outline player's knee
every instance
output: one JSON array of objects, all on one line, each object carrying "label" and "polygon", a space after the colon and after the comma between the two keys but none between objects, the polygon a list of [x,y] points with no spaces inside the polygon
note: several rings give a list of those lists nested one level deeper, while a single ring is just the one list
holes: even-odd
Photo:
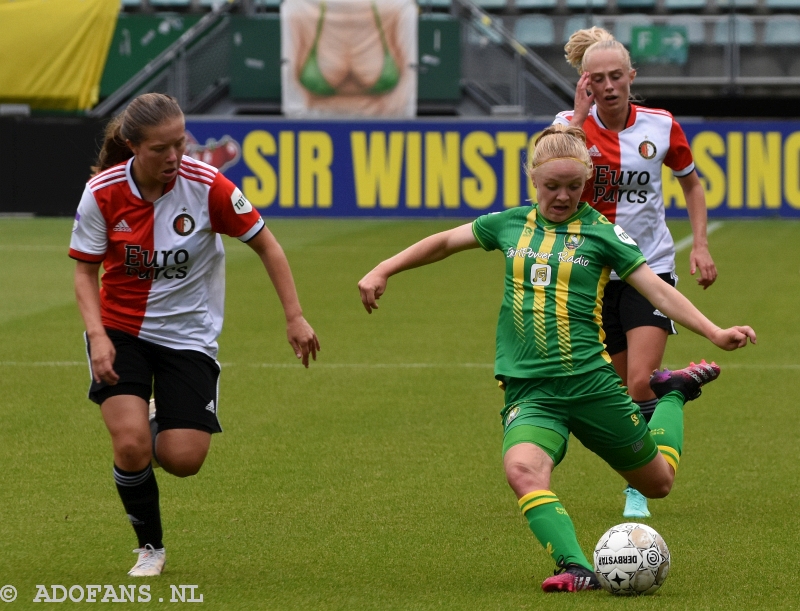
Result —
[{"label": "player's knee", "polygon": [[506,477],[510,487],[516,491],[523,490],[545,489],[550,484],[544,481],[547,479],[546,475],[527,463],[514,461],[506,464]]},{"label": "player's knee", "polygon": [[164,467],[169,473],[177,477],[184,478],[194,476],[199,472],[201,465],[187,464],[181,464],[179,465],[171,465],[168,467]]},{"label": "player's knee", "polygon": [[177,477],[183,478],[196,475],[200,470],[202,466],[204,457],[189,456],[185,455],[171,456],[167,455],[163,456],[159,452],[158,459],[163,469],[167,472]]},{"label": "player's knee", "polygon": [[640,487],[639,490],[642,494],[648,498],[655,499],[666,497],[670,492],[673,484],[674,478],[665,477],[649,482],[643,491]]},{"label": "player's knee", "polygon": [[115,461],[118,467],[127,471],[137,471],[144,467],[151,460],[151,450],[149,444],[135,438],[131,437],[116,442],[114,446]]},{"label": "player's knee", "polygon": [[628,380],[628,390],[629,394],[634,401],[645,401],[653,397],[653,392],[649,384],[650,375],[636,375],[629,373]]}]

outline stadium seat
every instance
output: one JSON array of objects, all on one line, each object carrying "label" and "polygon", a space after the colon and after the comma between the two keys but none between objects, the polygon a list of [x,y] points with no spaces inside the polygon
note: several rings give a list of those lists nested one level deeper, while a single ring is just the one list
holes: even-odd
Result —
[{"label": "stadium seat", "polygon": [[482,9],[495,10],[501,10],[505,8],[507,4],[507,0],[475,0],[476,4]]},{"label": "stadium seat", "polygon": [[514,0],[514,7],[525,10],[551,10],[557,8],[557,0]]},{"label": "stadium seat", "polygon": [[191,4],[190,0],[149,0],[150,5],[154,7],[171,7],[169,8],[187,7]]},{"label": "stadium seat", "polygon": [[664,0],[664,8],[668,11],[683,11],[700,10],[706,8],[709,0]]},{"label": "stadium seat", "polygon": [[[452,0],[419,0],[419,5],[420,9],[433,8],[448,8],[452,5]],[[276,1],[274,0],[260,0],[263,1]],[[277,0],[278,2],[281,0]]]},{"label": "stadium seat", "polygon": [[657,4],[656,0],[617,0],[616,4],[618,9],[624,11],[632,9],[637,10],[642,10],[655,9]]},{"label": "stadium seat", "polygon": [[[493,29],[489,27],[484,26],[478,22],[472,22],[470,27],[467,28],[467,44],[482,46],[486,44],[487,40],[494,44],[501,44],[503,40],[502,36]],[[504,26],[502,19],[494,16],[492,20],[496,25]]]},{"label": "stadium seat", "polygon": [[[755,30],[753,22],[749,17],[741,15],[736,15],[734,33],[736,43],[742,45],[750,45],[755,44]],[[729,25],[730,19],[726,17],[721,19],[715,24],[713,38],[714,44],[724,45],[729,43]]]},{"label": "stadium seat", "polygon": [[635,26],[649,26],[653,25],[653,20],[651,16],[644,14],[622,14],[614,20],[614,29],[613,34],[616,39],[624,45],[629,45],[631,41],[631,29]]},{"label": "stadium seat", "polygon": [[686,28],[689,45],[705,44],[705,29],[704,22],[696,16],[682,15],[684,16],[674,16],[667,19],[666,25],[671,26],[681,26]]},{"label": "stadium seat", "polygon": [[[759,2],[761,0],[732,0],[734,8],[739,9],[754,9],[758,8]],[[724,9],[730,8],[730,4],[731,0],[717,0],[717,8]]]},{"label": "stadium seat", "polygon": [[538,15],[525,15],[517,19],[514,26],[514,37],[521,43],[531,46],[543,46],[555,44],[555,32],[552,19],[546,16]]},{"label": "stadium seat", "polygon": [[607,0],[566,0],[566,5],[569,10],[583,10],[591,8],[592,9],[605,9],[607,5]]},{"label": "stadium seat", "polygon": [[576,31],[596,25],[597,26],[603,27],[601,20],[597,15],[593,15],[590,23],[588,15],[582,14],[584,15],[574,15],[570,17],[565,21],[562,34],[562,39],[563,43],[566,43],[571,35]]},{"label": "stadium seat", "polygon": [[766,0],[766,7],[769,11],[773,11],[782,9],[795,10],[800,10],[800,0]]},{"label": "stadium seat", "polygon": [[796,45],[800,44],[800,18],[795,16],[783,15],[770,17],[766,23],[764,33],[764,44],[769,45]]},{"label": "stadium seat", "polygon": [[123,8],[128,7],[141,7],[142,5],[142,0],[121,0],[121,4]]}]

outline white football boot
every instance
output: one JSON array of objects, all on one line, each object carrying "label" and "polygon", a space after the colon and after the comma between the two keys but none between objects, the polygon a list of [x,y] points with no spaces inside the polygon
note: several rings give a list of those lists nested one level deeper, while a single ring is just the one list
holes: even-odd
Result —
[{"label": "white football boot", "polygon": [[165,564],[166,556],[164,548],[156,549],[150,544],[146,544],[144,548],[139,548],[132,551],[139,554],[138,561],[128,573],[128,575],[133,577],[156,576],[160,575]]}]

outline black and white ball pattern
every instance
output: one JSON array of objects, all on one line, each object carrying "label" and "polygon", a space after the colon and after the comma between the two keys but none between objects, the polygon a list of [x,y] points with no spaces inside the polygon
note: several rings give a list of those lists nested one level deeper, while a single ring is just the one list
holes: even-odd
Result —
[{"label": "black and white ball pattern", "polygon": [[670,566],[670,554],[667,546],[662,537],[651,527],[636,523],[623,523],[609,529],[599,540],[594,551],[594,569],[603,588],[613,594],[622,595],[652,594],[665,582]]}]

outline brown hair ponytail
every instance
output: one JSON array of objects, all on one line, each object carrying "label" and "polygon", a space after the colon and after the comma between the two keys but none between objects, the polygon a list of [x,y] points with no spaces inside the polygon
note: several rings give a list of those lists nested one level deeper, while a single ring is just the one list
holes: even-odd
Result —
[{"label": "brown hair ponytail", "polygon": [[176,99],[168,95],[156,93],[148,93],[141,95],[134,99],[122,113],[110,121],[106,127],[103,145],[98,155],[97,164],[91,168],[94,175],[129,159],[133,156],[133,151],[127,146],[127,141],[137,145],[145,139],[145,132],[147,128],[158,126],[164,122],[178,117],[183,118],[183,113]]}]

